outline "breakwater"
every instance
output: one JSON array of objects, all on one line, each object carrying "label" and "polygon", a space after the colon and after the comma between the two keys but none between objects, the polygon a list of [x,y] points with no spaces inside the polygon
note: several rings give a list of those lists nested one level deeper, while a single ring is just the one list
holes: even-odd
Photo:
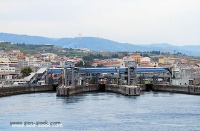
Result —
[{"label": "breakwater", "polygon": [[[125,95],[136,96],[140,95],[140,91],[150,90],[155,91],[160,91],[169,92],[180,93],[189,94],[200,95],[200,86],[184,85],[156,85],[150,84],[145,85],[143,84],[135,86],[121,85],[112,84],[108,85],[89,84],[88,86],[76,86],[75,88],[71,86],[65,87],[60,86],[57,90],[57,96],[68,96],[81,93],[87,92],[100,91],[104,91],[117,93]],[[26,86],[6,87],[0,88],[0,97],[14,95],[23,94],[40,92],[53,91],[53,86],[45,85],[41,85],[39,86]]]},{"label": "breakwater", "polygon": [[91,84],[93,85],[83,86],[75,86],[77,87],[70,86],[66,86],[68,87],[62,86],[58,87],[57,92],[57,96],[68,96],[81,93],[85,92],[89,92],[96,91],[98,90],[98,86],[94,84],[95,85]]},{"label": "breakwater", "polygon": [[136,86],[119,85],[111,84],[113,85],[101,85],[95,84],[91,84],[87,86],[78,86],[74,87],[70,86],[67,87],[61,86],[57,89],[57,96],[68,96],[81,93],[95,91],[103,91],[119,93],[125,95],[132,95],[136,96],[140,95],[140,88]]},{"label": "breakwater", "polygon": [[39,86],[20,86],[6,87],[0,88],[0,97],[13,95],[24,94],[31,93],[42,92],[49,91],[53,91],[53,87],[48,85],[41,85]]},{"label": "breakwater", "polygon": [[106,85],[105,90],[111,92],[119,93],[125,95],[136,96],[140,95],[140,87],[136,86],[121,85]]},{"label": "breakwater", "polygon": [[186,85],[152,85],[152,90],[155,91],[163,91],[167,92],[182,93],[189,94],[200,95],[200,86]]}]

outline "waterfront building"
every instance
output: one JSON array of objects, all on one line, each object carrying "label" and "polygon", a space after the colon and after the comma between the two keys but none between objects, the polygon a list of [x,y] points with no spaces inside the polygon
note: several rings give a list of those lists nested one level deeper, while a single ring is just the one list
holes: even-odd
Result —
[{"label": "waterfront building", "polygon": [[18,66],[18,59],[8,58],[0,58],[0,78],[1,82],[2,80],[11,79],[12,79],[18,76],[20,72],[19,73]]}]

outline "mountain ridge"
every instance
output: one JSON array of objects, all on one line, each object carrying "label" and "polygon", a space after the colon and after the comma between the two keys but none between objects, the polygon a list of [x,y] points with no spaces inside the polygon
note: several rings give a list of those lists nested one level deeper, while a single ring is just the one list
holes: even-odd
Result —
[{"label": "mountain ridge", "polygon": [[33,36],[21,34],[1,33],[0,31],[0,41],[4,41],[9,42],[16,44],[16,43],[35,44],[51,44],[57,46],[59,46],[65,48],[87,48],[91,50],[100,51],[108,51],[112,52],[123,51],[130,51],[128,52],[137,51],[154,51],[169,52],[173,53],[174,51],[183,53],[187,55],[194,56],[200,56],[200,45],[195,45],[177,46],[166,43],[162,43],[154,44],[155,43],[149,44],[141,45],[125,43],[122,43],[111,40],[106,39],[97,37],[85,37],[65,38],[52,38],[40,36]]}]

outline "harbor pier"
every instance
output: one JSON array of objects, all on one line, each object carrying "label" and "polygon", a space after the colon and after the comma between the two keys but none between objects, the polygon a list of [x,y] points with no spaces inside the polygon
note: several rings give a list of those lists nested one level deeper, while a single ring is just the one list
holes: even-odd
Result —
[{"label": "harbor pier", "polygon": [[57,90],[57,96],[68,96],[82,93],[89,92],[93,92],[97,91],[104,92],[112,92],[121,94],[125,95],[134,96],[139,96],[140,94],[140,88],[137,86],[118,85],[114,84],[108,85],[106,85],[91,84],[87,86],[79,86],[75,87],[71,86],[66,87],[64,86],[60,86]]}]

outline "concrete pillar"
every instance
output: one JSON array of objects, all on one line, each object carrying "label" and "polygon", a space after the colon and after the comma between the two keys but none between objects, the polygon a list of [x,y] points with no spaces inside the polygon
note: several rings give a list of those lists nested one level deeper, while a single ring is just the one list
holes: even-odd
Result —
[{"label": "concrete pillar", "polygon": [[65,80],[66,84],[64,85],[69,86],[70,84],[69,85],[70,80],[70,76],[71,78],[71,82],[72,86],[75,86],[75,82],[74,71],[74,63],[72,62],[67,62],[65,66],[66,74]]},{"label": "concrete pillar", "polygon": [[71,69],[72,75],[71,73],[72,77],[71,75],[72,79],[71,77],[71,83],[74,88],[75,86],[75,82],[74,71],[74,67],[71,67]]},{"label": "concrete pillar", "polygon": [[128,85],[130,85],[130,68],[128,66]]},{"label": "concrete pillar", "polygon": [[131,62],[130,64],[129,62],[128,69],[128,85],[130,85],[137,84],[136,79],[137,75],[136,70],[136,66],[137,68],[136,62]]}]

